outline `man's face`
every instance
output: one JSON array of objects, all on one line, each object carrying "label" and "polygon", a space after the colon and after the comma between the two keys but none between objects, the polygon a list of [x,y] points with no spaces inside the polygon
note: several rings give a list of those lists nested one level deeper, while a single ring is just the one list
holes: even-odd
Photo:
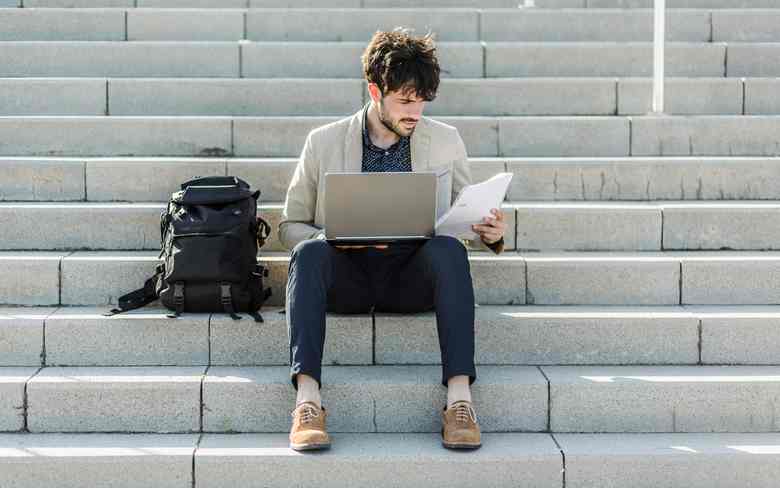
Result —
[{"label": "man's face", "polygon": [[389,92],[382,98],[377,86],[376,93],[378,96],[373,98],[377,101],[378,115],[380,120],[386,128],[401,137],[408,137],[412,135],[421,116],[424,108],[425,102],[422,98],[418,97],[414,89],[408,89]]}]

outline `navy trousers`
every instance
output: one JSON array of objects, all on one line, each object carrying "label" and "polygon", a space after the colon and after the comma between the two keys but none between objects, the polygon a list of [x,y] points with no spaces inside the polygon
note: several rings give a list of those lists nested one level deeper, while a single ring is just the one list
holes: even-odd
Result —
[{"label": "navy trousers", "polygon": [[337,249],[323,240],[304,240],[292,250],[286,290],[286,316],[290,349],[291,382],[297,391],[296,374],[303,373],[316,379],[321,389],[321,367],[326,329],[326,312],[349,314],[380,312],[410,313],[435,310],[442,365],[442,384],[446,386],[449,378],[456,375],[469,375],[469,385],[477,379],[474,361],[474,294],[467,250],[459,240],[446,236],[437,236],[422,243],[391,244],[388,248]]}]

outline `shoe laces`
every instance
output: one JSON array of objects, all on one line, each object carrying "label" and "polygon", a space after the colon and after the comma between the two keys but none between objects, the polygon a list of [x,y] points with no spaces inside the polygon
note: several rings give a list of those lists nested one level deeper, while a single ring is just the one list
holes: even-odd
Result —
[{"label": "shoe laces", "polygon": [[[312,421],[320,416],[319,410],[310,404],[304,404],[300,407],[298,407],[300,414],[301,423],[307,423]],[[295,417],[295,410],[292,411],[291,416]]]},{"label": "shoe laces", "polygon": [[459,402],[452,407],[455,411],[456,421],[460,422],[465,423],[470,419],[472,422],[477,423],[476,413],[472,406],[466,402]]}]

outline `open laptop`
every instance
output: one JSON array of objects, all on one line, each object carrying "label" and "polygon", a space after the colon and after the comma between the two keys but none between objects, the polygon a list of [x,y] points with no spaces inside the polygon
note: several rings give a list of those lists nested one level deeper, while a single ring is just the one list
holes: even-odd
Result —
[{"label": "open laptop", "polygon": [[389,243],[425,241],[434,236],[436,213],[436,191],[437,175],[433,172],[339,172],[325,174],[325,234],[327,242],[338,245],[381,244]]}]

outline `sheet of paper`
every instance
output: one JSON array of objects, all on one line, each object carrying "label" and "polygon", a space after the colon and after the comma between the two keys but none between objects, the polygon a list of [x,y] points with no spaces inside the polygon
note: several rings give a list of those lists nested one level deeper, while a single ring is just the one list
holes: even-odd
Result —
[{"label": "sheet of paper", "polygon": [[470,228],[474,224],[480,223],[484,217],[490,216],[490,209],[499,208],[504,199],[513,175],[512,173],[500,173],[485,181],[464,187],[450,209],[437,220],[435,231],[436,235],[447,235],[461,239],[475,239],[478,235]]}]

